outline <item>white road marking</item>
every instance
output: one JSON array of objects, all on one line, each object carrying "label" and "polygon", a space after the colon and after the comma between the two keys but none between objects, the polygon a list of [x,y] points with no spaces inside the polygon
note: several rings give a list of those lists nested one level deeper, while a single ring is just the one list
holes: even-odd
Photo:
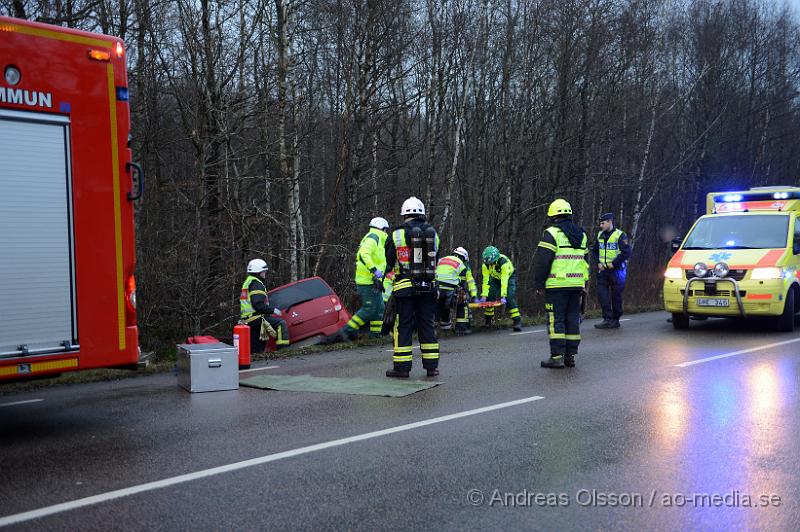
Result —
[{"label": "white road marking", "polygon": [[272,366],[268,366],[259,368],[249,369],[239,370],[239,373],[244,373],[255,372],[259,371],[275,369],[280,367],[279,365],[276,365]]},{"label": "white road marking", "polygon": [[747,349],[727,353],[705,358],[682,363],[680,364],[676,364],[675,367],[686,367],[716,360],[736,356],[743,354],[754,352],[793,343],[800,341],[800,337],[795,339],[778,342]]},{"label": "white road marking", "polygon": [[13,406],[33,403],[40,402],[44,401],[45,400],[40,398],[38,399],[26,400],[8,403],[0,404],[0,408]]},{"label": "white road marking", "polygon": [[526,398],[488,406],[377,431],[349,437],[256,458],[161,480],[138,485],[21,513],[11,515],[0,518],[0,526],[15,524],[120,498],[238,470],[327,449],[415,429],[457,419],[520,405],[543,399],[543,396],[532,396]]},{"label": "white road marking", "polygon": [[516,332],[509,334],[512,336],[519,335],[523,335],[541,332],[546,332],[546,329],[535,329],[537,330],[524,331],[520,332]]}]

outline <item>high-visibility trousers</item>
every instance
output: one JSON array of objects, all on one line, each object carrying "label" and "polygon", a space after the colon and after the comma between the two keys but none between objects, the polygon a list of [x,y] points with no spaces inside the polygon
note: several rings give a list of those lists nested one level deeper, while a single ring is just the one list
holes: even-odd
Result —
[{"label": "high-visibility trousers", "polygon": [[376,290],[374,285],[355,285],[361,301],[361,306],[346,324],[346,328],[353,331],[357,331],[367,326],[371,336],[379,336],[381,332],[385,305],[382,292]]},{"label": "high-visibility trousers", "polygon": [[[516,298],[516,280],[515,275],[512,275],[508,282],[507,289],[507,296],[506,311],[509,317],[516,321],[521,317]],[[489,278],[489,291],[487,301],[499,301],[501,297],[501,283],[499,279],[493,278]],[[484,310],[484,316],[490,319],[494,317],[495,311],[495,307],[489,307]]]}]

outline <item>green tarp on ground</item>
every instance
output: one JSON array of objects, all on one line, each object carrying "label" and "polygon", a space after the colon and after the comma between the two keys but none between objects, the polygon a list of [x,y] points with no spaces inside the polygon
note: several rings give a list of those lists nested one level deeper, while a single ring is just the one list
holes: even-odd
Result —
[{"label": "green tarp on ground", "polygon": [[388,379],[378,380],[358,378],[347,378],[315,377],[308,375],[291,376],[287,375],[259,375],[240,380],[240,386],[283,391],[330,393],[383,396],[390,397],[401,397],[442,384],[442,382]]}]

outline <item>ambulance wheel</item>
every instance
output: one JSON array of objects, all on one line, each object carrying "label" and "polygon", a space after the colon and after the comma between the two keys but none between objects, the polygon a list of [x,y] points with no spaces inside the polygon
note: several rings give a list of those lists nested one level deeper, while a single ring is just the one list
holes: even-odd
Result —
[{"label": "ambulance wheel", "polygon": [[672,322],[674,329],[681,330],[688,329],[690,325],[690,317],[682,313],[672,313]]},{"label": "ambulance wheel", "polygon": [[796,291],[794,287],[792,287],[787,294],[783,312],[777,319],[777,323],[776,323],[778,331],[783,332],[793,332],[795,328],[794,324]]}]

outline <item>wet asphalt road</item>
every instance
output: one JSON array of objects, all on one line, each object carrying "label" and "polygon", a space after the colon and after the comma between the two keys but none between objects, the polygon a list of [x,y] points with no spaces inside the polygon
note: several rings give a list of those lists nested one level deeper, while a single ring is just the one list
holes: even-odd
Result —
[{"label": "wet asphalt road", "polygon": [[[74,386],[0,398],[0,525],[4,517],[99,495],[93,503],[8,525],[7,530],[70,530],[445,529],[449,530],[662,529],[747,529],[800,530],[800,335],[765,331],[765,325],[722,321],[694,322],[690,331],[674,331],[663,313],[631,315],[620,330],[598,331],[585,322],[578,368],[557,371],[538,368],[548,348],[543,327],[528,328],[523,335],[500,331],[444,340],[440,386],[402,398],[264,391],[245,388],[235,391],[191,395],[176,386],[173,374]],[[381,378],[392,357],[385,346],[325,353],[275,361],[267,371],[277,374]],[[370,435],[365,439],[275,456],[254,465],[110,499],[104,493],[359,435]],[[370,433],[454,414],[464,415],[381,435]],[[425,375],[416,354],[413,377]],[[742,354],[707,360],[711,357],[751,349]],[[495,410],[469,412],[494,405]]]}]

